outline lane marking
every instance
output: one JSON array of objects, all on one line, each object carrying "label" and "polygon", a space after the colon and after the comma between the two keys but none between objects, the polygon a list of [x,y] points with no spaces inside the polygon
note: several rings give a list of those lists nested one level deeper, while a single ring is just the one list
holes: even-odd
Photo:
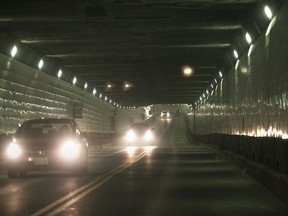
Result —
[{"label": "lane marking", "polygon": [[[141,159],[146,155],[145,152],[142,152],[133,159],[133,160],[126,163],[114,169],[103,175],[98,177],[91,182],[72,192],[59,199],[45,207],[30,215],[33,216],[39,216],[44,214],[47,215],[51,216],[55,215],[64,210],[69,206],[80,200],[82,198],[96,189],[111,179],[111,178],[120,173]],[[48,214],[49,210],[51,212]]]},{"label": "lane marking", "polygon": [[121,149],[117,151],[110,153],[111,151],[110,152],[106,151],[97,151],[91,152],[90,151],[89,156],[97,155],[100,155],[104,157],[108,157],[121,153],[125,151],[125,147],[124,149]]},{"label": "lane marking", "polygon": [[125,147],[124,149],[122,149],[118,151],[111,153],[107,155],[108,157],[121,153],[126,151]]}]

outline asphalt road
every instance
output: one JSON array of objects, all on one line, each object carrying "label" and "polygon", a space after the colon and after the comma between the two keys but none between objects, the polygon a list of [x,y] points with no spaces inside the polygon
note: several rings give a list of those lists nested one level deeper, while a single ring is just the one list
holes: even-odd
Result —
[{"label": "asphalt road", "polygon": [[226,215],[241,216],[288,215],[288,205],[281,201],[271,192],[235,165],[211,152],[188,141],[185,134],[186,128],[184,119],[180,116],[175,118],[172,124],[157,121],[155,126],[159,135],[156,148],[151,152],[139,149],[134,152],[128,152],[121,146],[116,146],[99,149],[91,149],[89,155],[89,175],[75,176],[68,173],[53,172],[47,173],[40,172],[30,173],[27,177],[18,179],[9,179],[6,175],[4,164],[0,164],[0,216],[23,215],[33,215],[92,216],[163,216],[175,215],[203,216]]}]

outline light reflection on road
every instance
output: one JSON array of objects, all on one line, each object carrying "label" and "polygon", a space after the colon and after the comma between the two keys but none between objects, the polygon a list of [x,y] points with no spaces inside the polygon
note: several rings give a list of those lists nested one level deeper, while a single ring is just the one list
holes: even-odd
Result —
[{"label": "light reflection on road", "polygon": [[158,147],[156,146],[140,146],[142,147],[136,146],[127,146],[125,149],[126,152],[129,158],[134,157],[136,153],[136,152],[140,151],[141,153],[144,152],[147,156],[148,154],[148,156],[152,154],[154,149]]}]

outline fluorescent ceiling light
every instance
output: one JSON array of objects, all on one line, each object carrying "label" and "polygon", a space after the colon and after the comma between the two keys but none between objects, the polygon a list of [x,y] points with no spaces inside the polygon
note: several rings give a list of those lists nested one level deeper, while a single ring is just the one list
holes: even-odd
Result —
[{"label": "fluorescent ceiling light", "polygon": [[41,58],[38,64],[38,69],[41,70],[43,68],[44,62]]},{"label": "fluorescent ceiling light", "polygon": [[234,57],[237,59],[239,58],[238,52],[235,50],[233,52]]},{"label": "fluorescent ceiling light", "polygon": [[249,33],[247,32],[245,35],[246,40],[249,45],[252,43],[252,39]]},{"label": "fluorescent ceiling light", "polygon": [[94,96],[97,92],[97,91],[94,87],[92,94],[93,93]]},{"label": "fluorescent ceiling light", "polygon": [[73,79],[72,83],[75,85],[77,81],[77,77],[75,76]]},{"label": "fluorescent ceiling light", "polygon": [[273,14],[272,13],[271,9],[266,5],[264,8],[264,11],[268,19],[272,19]]},{"label": "fluorescent ceiling light", "polygon": [[61,78],[62,74],[62,70],[60,68],[57,75],[58,78]]},{"label": "fluorescent ceiling light", "polygon": [[11,53],[10,53],[12,58],[17,54],[17,50],[18,50],[16,45],[14,45],[11,51]]}]

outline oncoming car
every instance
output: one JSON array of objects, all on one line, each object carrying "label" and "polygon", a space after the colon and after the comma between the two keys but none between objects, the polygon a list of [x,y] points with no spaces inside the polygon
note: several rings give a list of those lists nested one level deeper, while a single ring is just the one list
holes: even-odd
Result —
[{"label": "oncoming car", "polygon": [[82,137],[75,121],[71,119],[36,119],[32,120],[28,120],[21,125],[13,136],[12,142],[8,145],[6,153],[7,175],[12,178],[21,176],[25,176],[28,171],[41,170],[39,171],[48,170],[64,170],[79,174],[87,172],[88,158],[88,144],[84,138]]},{"label": "oncoming car", "polygon": [[160,115],[162,121],[163,120],[171,120],[170,115],[171,114],[167,111],[162,111]]},{"label": "oncoming car", "polygon": [[141,122],[143,123],[133,123],[130,127],[125,136],[125,144],[129,146],[135,146],[142,147],[154,145],[155,140],[155,136],[153,132],[154,129],[149,126],[151,125]]}]

